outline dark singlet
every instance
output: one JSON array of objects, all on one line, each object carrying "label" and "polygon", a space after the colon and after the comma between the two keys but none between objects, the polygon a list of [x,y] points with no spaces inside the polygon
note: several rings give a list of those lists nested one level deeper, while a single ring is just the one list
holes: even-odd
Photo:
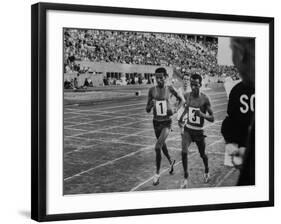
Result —
[{"label": "dark singlet", "polygon": [[198,98],[194,99],[193,100],[190,93],[188,93],[184,96],[187,96],[188,94],[188,98],[186,102],[187,106],[187,117],[185,126],[188,128],[196,130],[203,130],[204,122],[204,118],[202,117],[196,116],[195,112],[199,110],[204,113],[206,112],[205,103],[206,103],[205,96],[204,94],[200,93],[200,95]]}]

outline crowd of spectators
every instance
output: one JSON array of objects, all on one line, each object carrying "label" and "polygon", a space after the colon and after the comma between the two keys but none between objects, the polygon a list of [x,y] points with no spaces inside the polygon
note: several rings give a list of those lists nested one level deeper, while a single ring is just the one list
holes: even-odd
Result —
[{"label": "crowd of spectators", "polygon": [[131,64],[166,66],[172,66],[180,68],[184,72],[193,69],[197,69],[200,73],[212,76],[220,76],[224,74],[238,73],[232,66],[219,66],[217,63],[217,54],[218,48],[217,37],[207,41],[198,40],[189,35],[177,34],[146,33],[142,32],[120,31],[89,30],[79,29],[64,29],[64,64],[65,72],[70,70],[82,73],[87,72],[90,68],[81,68],[81,66],[74,61],[85,60],[96,62],[108,62]]},{"label": "crowd of spectators", "polygon": [[93,83],[90,79],[86,78],[85,79],[83,85],[79,86],[78,83],[77,77],[75,77],[70,80],[66,79],[64,82],[64,89],[87,89],[89,87],[93,87]]}]

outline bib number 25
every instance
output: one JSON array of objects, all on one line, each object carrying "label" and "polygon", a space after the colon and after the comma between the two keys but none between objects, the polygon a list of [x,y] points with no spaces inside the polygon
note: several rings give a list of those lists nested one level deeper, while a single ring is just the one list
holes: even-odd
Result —
[{"label": "bib number 25", "polygon": [[157,116],[166,116],[167,114],[167,103],[164,99],[163,101],[156,101],[156,112]]}]

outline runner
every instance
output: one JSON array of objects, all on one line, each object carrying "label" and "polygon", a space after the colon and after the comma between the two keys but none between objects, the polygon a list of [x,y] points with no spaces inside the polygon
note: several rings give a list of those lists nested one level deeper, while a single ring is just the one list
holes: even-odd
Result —
[{"label": "runner", "polygon": [[170,101],[171,99],[171,95],[175,96],[180,102],[184,102],[182,98],[172,86],[164,84],[168,75],[165,68],[161,67],[156,69],[155,73],[157,85],[149,89],[146,110],[149,113],[153,108],[153,124],[155,133],[157,140],[155,145],[156,159],[156,171],[155,175],[153,179],[153,185],[159,184],[160,175],[161,157],[161,150],[167,158],[169,162],[170,166],[169,173],[173,175],[175,160],[172,160],[170,156],[165,142],[171,130],[172,121],[171,117],[176,111],[172,109]]},{"label": "runner", "polygon": [[214,119],[213,112],[211,108],[210,100],[205,94],[200,92],[200,88],[202,85],[202,77],[197,74],[192,74],[190,80],[191,92],[184,93],[185,106],[185,110],[180,119],[179,124],[182,129],[182,161],[184,173],[184,180],[181,188],[188,188],[188,152],[188,148],[192,142],[195,142],[198,148],[199,152],[204,164],[205,169],[204,176],[204,181],[208,182],[210,177],[209,172],[208,162],[208,158],[205,152],[205,146],[206,148],[205,140],[205,136],[203,131],[204,123],[205,119],[213,123]]}]

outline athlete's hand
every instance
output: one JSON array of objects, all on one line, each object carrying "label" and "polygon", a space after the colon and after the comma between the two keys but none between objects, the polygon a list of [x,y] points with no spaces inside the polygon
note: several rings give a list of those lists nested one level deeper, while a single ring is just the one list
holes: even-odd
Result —
[{"label": "athlete's hand", "polygon": [[227,153],[228,154],[232,156],[233,156],[238,153],[239,149],[237,144],[233,143],[228,143],[225,145],[225,149]]},{"label": "athlete's hand", "polygon": [[243,159],[245,152],[246,147],[238,147],[238,145],[234,143],[229,143],[225,145],[226,151],[231,157],[232,162],[235,167],[238,168],[242,165],[243,161]]},{"label": "athlete's hand", "polygon": [[206,115],[199,110],[196,110],[195,112],[195,116],[202,117],[204,118],[205,116]]},{"label": "athlete's hand", "polygon": [[232,160],[233,164],[237,167],[240,168],[241,164],[242,165],[245,152],[246,148],[244,147],[239,147],[237,152],[234,155],[233,153]]},{"label": "athlete's hand", "polygon": [[149,104],[149,106],[148,104],[146,110],[148,114],[149,112],[150,114],[151,109],[155,106],[155,100],[154,99],[150,101]]}]

